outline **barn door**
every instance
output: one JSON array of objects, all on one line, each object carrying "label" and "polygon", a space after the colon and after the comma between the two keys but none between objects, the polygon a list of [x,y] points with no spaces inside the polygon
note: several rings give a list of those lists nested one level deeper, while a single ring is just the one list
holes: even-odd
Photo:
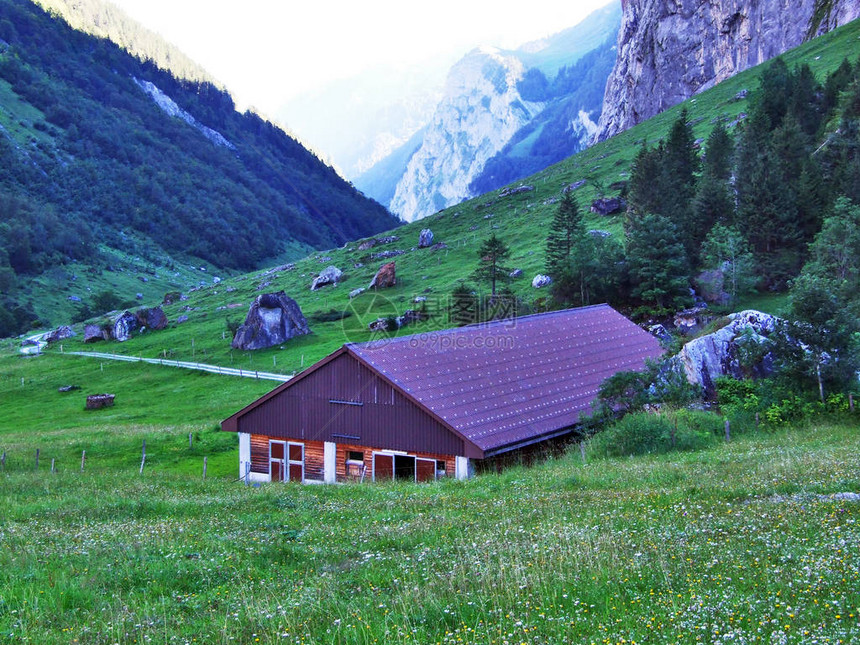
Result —
[{"label": "barn door", "polygon": [[421,482],[436,480],[436,460],[432,459],[416,458],[416,481]]},{"label": "barn door", "polygon": [[300,443],[288,443],[288,469],[286,479],[292,481],[303,482],[304,478],[304,445]]},{"label": "barn door", "polygon": [[270,472],[270,477],[271,481],[284,481],[286,477],[286,444],[282,441],[270,441],[270,454],[269,458]]},{"label": "barn door", "polygon": [[373,472],[373,481],[386,481],[394,479],[394,456],[389,454],[374,453],[372,466]]}]

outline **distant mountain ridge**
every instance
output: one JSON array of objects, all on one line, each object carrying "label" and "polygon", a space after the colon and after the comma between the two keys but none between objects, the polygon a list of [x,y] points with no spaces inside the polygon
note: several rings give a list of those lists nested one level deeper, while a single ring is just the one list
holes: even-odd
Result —
[{"label": "distant mountain ridge", "polygon": [[[78,32],[26,0],[0,0],[0,284],[7,308],[19,310],[34,300],[34,290],[59,290],[46,276],[63,274],[73,302],[86,301],[88,291],[117,285],[116,253],[130,257],[128,269],[150,267],[139,288],[147,292],[156,272],[164,282],[180,263],[222,271],[249,270],[267,262],[299,256],[314,248],[331,248],[397,225],[398,221],[380,205],[364,197],[333,170],[280,129],[251,112],[237,113],[230,95],[207,82],[179,80],[150,61],[142,62],[109,41]],[[20,313],[48,321],[67,313],[71,302],[57,292],[52,311]]]},{"label": "distant mountain ridge", "polygon": [[600,109],[606,80],[615,56],[612,48],[621,17],[620,3],[615,2],[591,14],[583,22],[546,39],[529,43],[515,51],[503,51],[492,48],[477,48],[452,67],[447,78],[445,93],[427,127],[400,150],[354,180],[357,187],[410,222],[482,192],[496,188],[579,151],[590,140]]},{"label": "distant mountain ridge", "polygon": [[624,0],[622,22],[618,37],[618,57],[606,86],[603,110],[599,120],[597,139],[603,140],[651,117],[693,95],[737,73],[776,56],[814,36],[856,19],[860,14],[860,4],[855,0],[799,0],[793,3],[781,0],[683,0],[667,4],[661,0]]},{"label": "distant mountain ridge", "polygon": [[32,0],[38,5],[50,13],[61,17],[74,29],[102,38],[107,38],[141,60],[152,60],[159,68],[169,71],[178,78],[198,82],[209,83],[221,89],[225,88],[209,72],[160,35],[146,28],[132,18],[116,5],[107,0]]}]

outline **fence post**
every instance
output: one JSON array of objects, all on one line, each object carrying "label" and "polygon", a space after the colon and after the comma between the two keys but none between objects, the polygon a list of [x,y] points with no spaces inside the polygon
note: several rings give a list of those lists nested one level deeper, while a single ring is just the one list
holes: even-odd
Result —
[{"label": "fence post", "polygon": [[208,457],[204,456],[203,463],[203,477],[204,481],[206,479],[207,471],[207,465]]},{"label": "fence post", "polygon": [[6,460],[6,451],[4,450],[2,454],[2,457],[0,457],[0,466],[2,466],[2,470],[6,471],[5,470]]},{"label": "fence post", "polygon": [[190,431],[188,436],[189,444],[189,449],[192,449],[193,447],[193,433],[191,432]]},{"label": "fence post", "polygon": [[81,472],[85,471],[84,470],[85,464],[85,450],[82,450],[81,465]]},{"label": "fence post", "polygon": [[55,458],[52,458],[51,461],[51,473],[54,474],[55,474]]},{"label": "fence post", "polygon": [[146,457],[146,442],[144,438],[143,440],[142,451],[142,457],[139,474],[142,475],[144,470],[145,463]]},{"label": "fence post", "polygon": [[855,408],[854,403],[854,397],[853,393],[849,393],[849,409],[851,413],[853,413]]},{"label": "fence post", "polygon": [[756,430],[758,430],[760,422],[760,414],[761,413],[757,412],[755,414],[755,424]]},{"label": "fence post", "polygon": [[581,457],[582,462],[585,463],[586,461],[586,454],[585,445],[584,441],[580,441],[579,446]]},{"label": "fence post", "polygon": [[725,421],[725,439],[728,443],[730,440],[730,422],[727,418]]},{"label": "fence post", "polygon": [[40,449],[36,448],[35,461],[35,469],[38,470],[39,464],[39,459]]}]

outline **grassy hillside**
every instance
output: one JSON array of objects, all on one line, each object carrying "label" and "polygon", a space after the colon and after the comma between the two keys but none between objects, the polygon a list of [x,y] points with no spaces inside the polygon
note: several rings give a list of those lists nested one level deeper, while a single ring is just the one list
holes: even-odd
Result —
[{"label": "grassy hillside", "polygon": [[[154,269],[146,278],[166,289],[179,283],[187,288],[196,282],[177,264],[233,273],[254,269],[262,263],[303,256],[313,248],[326,248],[397,224],[397,219],[361,194],[286,133],[252,113],[238,113],[230,96],[207,82],[178,80],[149,61],[141,62],[112,43],[78,32],[26,0],[1,0],[0,5],[0,265],[4,307],[20,309],[19,328],[36,319],[53,323],[69,318],[76,302],[51,296],[67,286],[63,278],[76,281],[73,294],[85,301],[104,287],[115,289],[124,300],[145,292],[117,279],[114,252],[125,254],[124,271]],[[151,94],[162,93],[188,116],[175,116],[158,105]]]},{"label": "grassy hillside", "polygon": [[[682,107],[687,107],[697,136],[704,137],[718,118],[730,122],[746,109],[746,99],[735,99],[740,90],[756,88],[758,68],[748,71],[635,128],[541,172],[527,181],[535,190],[501,198],[498,191],[448,209],[426,219],[392,231],[400,240],[359,252],[357,242],[301,259],[290,269],[260,271],[212,284],[210,275],[197,271],[206,286],[188,293],[189,299],[164,308],[172,322],[184,314],[190,320],[159,333],[140,336],[126,343],[109,345],[109,351],[147,356],[170,355],[174,358],[292,373],[318,359],[348,340],[361,341],[371,339],[365,325],[379,316],[393,315],[418,306],[413,299],[422,296],[431,320],[419,326],[405,327],[403,333],[427,331],[449,326],[447,311],[451,288],[475,269],[479,244],[493,231],[513,249],[509,265],[524,270],[524,277],[513,282],[512,288],[532,308],[540,310],[545,292],[531,288],[531,278],[543,270],[546,228],[557,206],[554,202],[563,188],[582,179],[587,182],[574,193],[581,205],[588,205],[602,187],[606,189],[629,176],[631,162],[642,141],[655,142],[664,135]],[[252,299],[261,292],[282,290],[297,300],[310,321],[314,334],[274,349],[249,354],[230,350],[227,321],[241,322]],[[821,76],[837,66],[845,56],[855,53],[860,26],[857,22],[826,35],[786,55],[789,66],[804,60]],[[370,254],[395,250],[405,251],[395,258],[398,279],[396,288],[348,299],[349,291],[368,285],[376,270],[388,259],[373,259]],[[347,274],[339,285],[312,292],[308,289],[314,276],[328,265],[336,265]],[[621,216],[603,217],[590,214],[586,227],[605,230],[617,236],[621,235]],[[445,242],[447,249],[416,249],[419,233],[425,227],[432,228],[436,242]],[[758,295],[749,303],[764,309],[779,309],[782,298]],[[65,348],[83,348],[70,340]],[[343,312],[347,318],[331,321]]]},{"label": "grassy hillside", "polygon": [[670,456],[581,462],[578,452],[526,470],[518,467],[467,482],[449,481],[425,485],[265,486],[251,489],[223,479],[200,480],[198,455],[186,457],[199,468],[193,476],[150,472],[139,475],[135,463],[105,469],[95,459],[81,475],[76,462],[62,464],[56,475],[20,462],[0,474],[0,638],[6,642],[76,643],[205,642],[277,643],[671,643],[714,642],[849,643],[860,639],[860,527],[858,503],[834,494],[860,490],[857,425],[814,427],[777,435],[748,437],[701,452]]}]

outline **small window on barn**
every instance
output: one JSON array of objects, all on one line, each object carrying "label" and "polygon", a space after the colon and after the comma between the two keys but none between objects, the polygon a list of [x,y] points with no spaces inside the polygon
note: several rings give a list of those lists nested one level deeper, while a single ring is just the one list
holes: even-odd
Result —
[{"label": "small window on barn", "polygon": [[363,451],[347,451],[347,461],[362,462],[364,461],[364,455]]},{"label": "small window on barn", "polygon": [[445,460],[436,460],[436,466],[437,476],[444,476],[446,472],[446,464]]}]

